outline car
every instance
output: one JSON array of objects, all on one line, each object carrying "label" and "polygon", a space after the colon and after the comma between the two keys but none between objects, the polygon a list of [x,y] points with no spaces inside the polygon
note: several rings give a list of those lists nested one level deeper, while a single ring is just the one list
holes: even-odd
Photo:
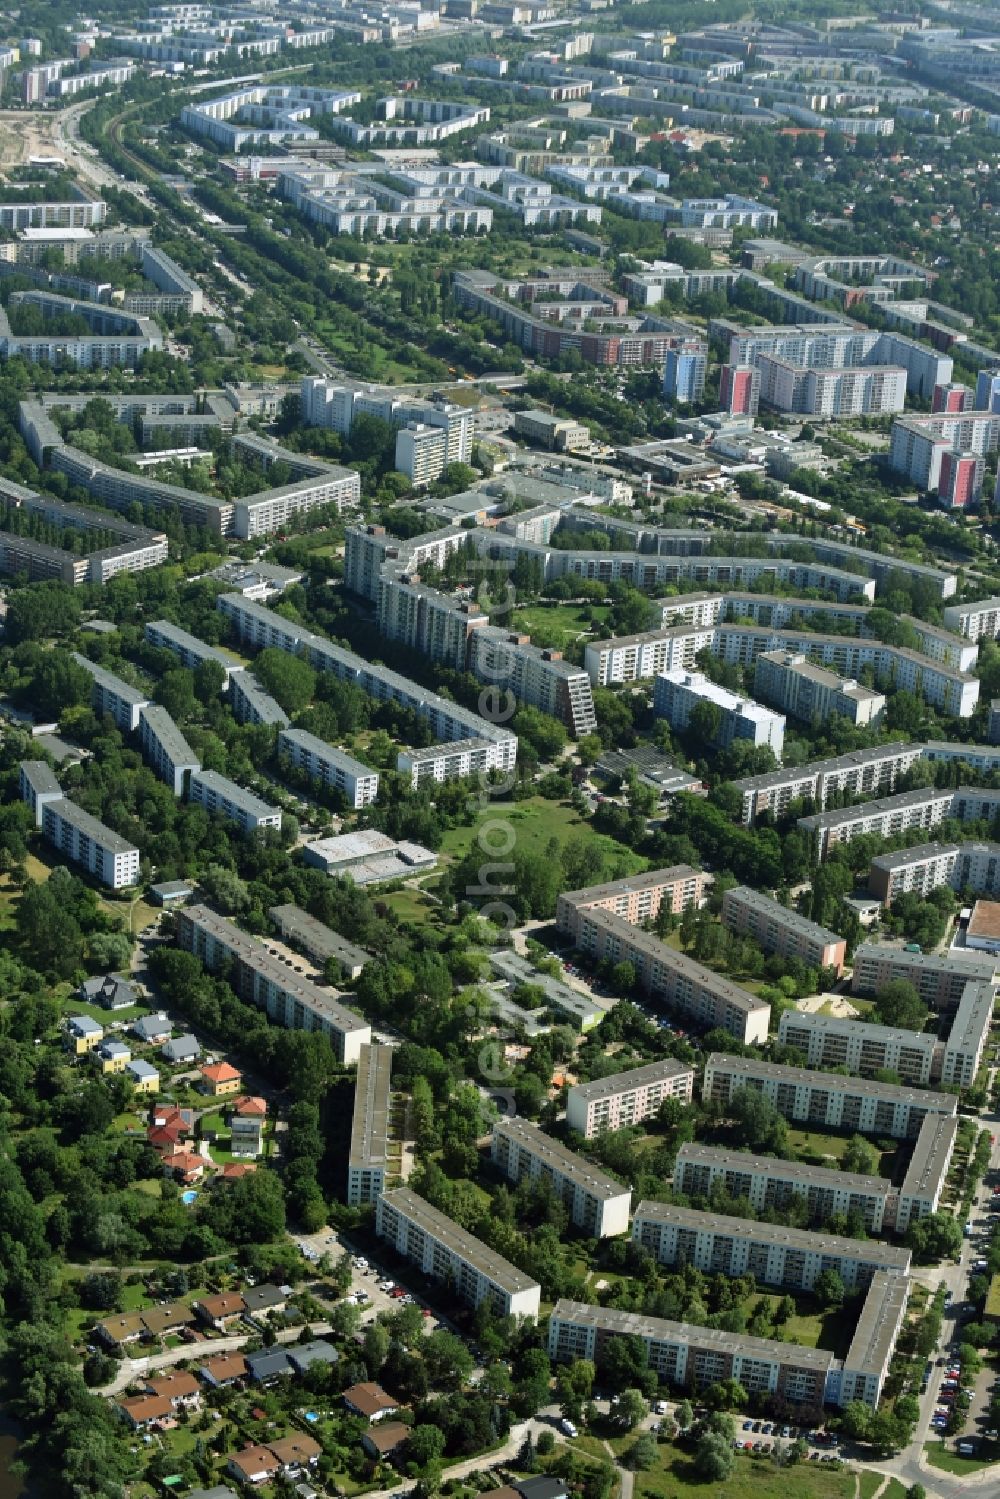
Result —
[{"label": "car", "polygon": [[751,1452],[754,1445],[750,1442],[744,1442],[743,1445],[743,1449],[747,1452]]},{"label": "car", "polygon": [[426,1318],[432,1317],[433,1314],[430,1308],[426,1307],[422,1309],[422,1315]]},{"label": "car", "polygon": [[392,1299],[401,1300],[406,1294],[401,1288],[397,1286],[389,1293]]},{"label": "car", "polygon": [[773,1450],[774,1444],[769,1441],[762,1444],[762,1452],[769,1455]]},{"label": "car", "polygon": [[753,1421],[747,1420],[742,1423],[742,1429],[745,1431],[752,1431],[753,1427]]},{"label": "car", "polygon": [[661,1416],[667,1414],[667,1405],[665,1401],[659,1400],[654,1404],[653,1408],[654,1414]]},{"label": "car", "polygon": [[770,1421],[763,1424],[763,1432],[768,1435],[774,1434],[774,1425]]},{"label": "car", "polygon": [[759,1433],[762,1428],[762,1422],[758,1420],[753,1423],[752,1429],[754,1433]]},{"label": "car", "polygon": [[792,1429],[787,1424],[781,1428],[780,1437],[787,1439],[792,1436]]},{"label": "car", "polygon": [[818,1461],[820,1457],[819,1451],[813,1450],[809,1454],[809,1461]]},{"label": "car", "polygon": [[560,1430],[567,1436],[571,1438],[576,1438],[578,1434],[577,1426],[572,1421],[567,1418],[562,1418],[559,1424]]},{"label": "car", "polygon": [[763,1444],[759,1441],[752,1443],[752,1450],[755,1452],[761,1452]]}]

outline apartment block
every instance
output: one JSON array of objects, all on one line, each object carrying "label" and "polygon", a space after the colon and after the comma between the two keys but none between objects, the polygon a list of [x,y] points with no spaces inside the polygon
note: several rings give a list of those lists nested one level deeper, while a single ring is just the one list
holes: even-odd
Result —
[{"label": "apartment block", "polygon": [[571,892],[564,892],[558,897],[556,918],[558,930],[575,939],[579,933],[583,914],[597,910],[611,912],[630,924],[637,925],[654,920],[664,907],[672,914],[681,914],[689,905],[700,906],[712,882],[711,876],[688,865],[667,867]]},{"label": "apartment block", "polygon": [[834,1404],[845,1405],[852,1401],[861,1401],[874,1410],[880,1402],[899,1335],[903,1327],[910,1287],[909,1277],[879,1271],[873,1278],[861,1310],[851,1343],[841,1367],[835,1370],[834,1378],[828,1385],[828,1397]]},{"label": "apartment block", "polygon": [[523,1118],[499,1119],[493,1126],[491,1153],[493,1163],[508,1180],[517,1183],[526,1178],[536,1183],[543,1182],[566,1207],[572,1224],[591,1238],[602,1239],[628,1232],[632,1191],[545,1133],[538,1126]]},{"label": "apartment block", "polygon": [[227,688],[232,674],[243,670],[241,663],[212,646],[202,641],[189,632],[165,620],[149,621],[145,627],[145,639],[154,646],[173,652],[179,659],[182,666],[194,670],[202,664],[212,660],[221,666],[225,674],[225,683]]},{"label": "apartment block", "polygon": [[430,660],[460,672],[468,670],[471,638],[474,632],[489,626],[489,616],[471,601],[456,598],[420,582],[416,574],[404,571],[397,563],[385,563],[378,581],[376,622],[379,633]]},{"label": "apartment block", "polygon": [[355,1095],[347,1169],[347,1202],[350,1207],[376,1202],[385,1190],[390,1169],[389,1156],[389,1117],[391,1102],[391,1079],[392,1047],[370,1042],[360,1047],[355,1084]]},{"label": "apartment block", "polygon": [[78,652],[73,652],[73,659],[90,674],[92,679],[91,705],[98,716],[110,716],[122,732],[134,732],[139,729],[141,712],[149,705],[149,700],[143,692]]},{"label": "apartment block", "polygon": [[[89,583],[102,585],[121,573],[143,571],[167,562],[169,541],[164,533],[135,525],[93,507],[66,503],[48,495],[39,494],[8,479],[0,479],[0,515],[5,525],[0,537],[0,570],[12,575],[25,572],[31,580],[57,579],[74,587]],[[18,531],[18,521],[35,519],[66,533],[101,533],[101,539],[109,543],[82,552],[63,545],[50,545]]]},{"label": "apartment block", "polygon": [[405,748],[397,756],[397,771],[410,777],[410,784],[415,789],[426,784],[460,778],[487,776],[491,770],[500,768],[500,752],[495,742],[480,738],[470,738],[417,749]]},{"label": "apartment block", "polygon": [[897,1234],[904,1235],[911,1222],[936,1211],[939,1207],[957,1136],[958,1119],[954,1116],[928,1115],[921,1125],[903,1182],[897,1194],[894,1226]]},{"label": "apartment block", "polygon": [[470,639],[470,669],[479,679],[492,685],[501,693],[509,692],[520,703],[535,707],[563,722],[575,739],[594,732],[597,724],[590,680],[585,670],[564,660],[560,651],[531,645],[529,636],[508,632],[488,626],[474,632]]},{"label": "apartment block", "polygon": [[378,797],[379,778],[378,773],[345,752],[334,747],[310,733],[294,728],[280,730],[278,738],[278,755],[287,756],[293,766],[321,784],[344,795],[349,806],[355,809],[372,804]]},{"label": "apartment block", "polygon": [[20,799],[30,808],[36,828],[42,828],[44,807],[49,803],[61,801],[64,794],[54,773],[45,761],[21,761],[19,769],[19,789]]},{"label": "apartment block", "polygon": [[937,1012],[956,1010],[968,984],[994,983],[997,972],[996,957],[956,950],[936,954],[907,951],[903,945],[870,942],[858,945],[853,958],[852,993],[873,996],[890,981],[903,978],[915,987],[923,1003]]},{"label": "apartment block", "polygon": [[540,1286],[533,1280],[407,1188],[403,1187],[379,1196],[376,1207],[376,1232],[390,1247],[428,1276],[447,1284],[459,1300],[476,1307],[486,1300],[499,1316],[516,1316],[536,1320],[540,1305]]},{"label": "apartment block", "polygon": [[1000,598],[990,597],[979,601],[947,606],[943,612],[943,619],[946,627],[973,641],[984,639],[996,639],[1000,633]]},{"label": "apartment block", "polygon": [[941,1079],[943,1083],[969,1088],[975,1080],[982,1062],[993,1019],[995,992],[992,982],[969,983],[964,990],[946,1043]]},{"label": "apartment block", "polygon": [[696,1391],[729,1378],[736,1379],[750,1394],[779,1396],[785,1402],[819,1412],[826,1400],[827,1388],[836,1362],[831,1352],[737,1334],[561,1299],[550,1315],[548,1353],[557,1362],[587,1358],[602,1369],[609,1343],[620,1336],[640,1340],[646,1349],[648,1365],[663,1382]]},{"label": "apartment block", "polygon": [[356,979],[372,956],[367,950],[352,943],[297,905],[289,903],[269,908],[268,915],[284,938],[323,969],[332,960],[338,967],[342,976],[350,980]]},{"label": "apartment block", "polygon": [[274,698],[262,688],[256,677],[247,670],[231,675],[229,687],[229,703],[238,722],[282,728],[287,728],[290,723],[288,716]]},{"label": "apartment block", "polygon": [[209,971],[227,967],[229,982],[240,997],[262,1009],[274,1023],[292,1029],[319,1032],[327,1036],[340,1064],[351,1065],[357,1062],[361,1046],[371,1042],[370,1025],[326,991],[291,970],[270,953],[265,945],[204,905],[182,908],[178,913],[177,945],[199,957]]},{"label": "apartment block", "polygon": [[631,1240],[647,1249],[660,1264],[672,1266],[692,1265],[706,1274],[735,1278],[748,1273],[759,1283],[800,1291],[812,1291],[820,1274],[832,1270],[839,1274],[850,1293],[866,1289],[877,1273],[906,1275],[910,1269],[911,1250],[890,1246],[874,1240],[860,1240],[723,1215],[651,1201],[642,1201],[635,1208]]},{"label": "apartment block", "polygon": [[670,1057],[589,1082],[572,1085],[567,1091],[566,1121],[569,1128],[589,1139],[605,1131],[611,1131],[637,1124],[655,1115],[666,1099],[675,1099],[685,1104],[692,1102],[694,1069]]},{"label": "apartment block", "polygon": [[812,1222],[818,1223],[859,1214],[870,1234],[878,1234],[894,1220],[894,1205],[891,1183],[887,1179],[768,1157],[756,1157],[746,1152],[729,1150],[693,1143],[683,1143],[677,1152],[673,1180],[674,1190],[694,1198],[708,1199],[718,1186],[731,1199],[746,1199],[757,1213],[771,1207],[784,1208],[794,1197],[805,1201]]},{"label": "apartment block", "polygon": [[889,744],[809,763],[796,769],[782,769],[742,779],[734,783],[743,796],[742,821],[752,826],[764,812],[779,820],[795,801],[810,801],[823,810],[832,796],[848,796],[856,799],[869,798],[894,791],[896,780],[923,757],[924,745],[895,742]]},{"label": "apartment block", "polygon": [[754,693],[758,698],[779,708],[786,714],[801,721],[826,720],[831,714],[839,714],[856,726],[863,727],[875,722],[885,709],[885,694],[858,684],[855,679],[845,678],[812,662],[801,652],[779,650],[761,653],[757,658],[754,680]]},{"label": "apartment block", "polygon": [[888,838],[915,828],[931,829],[953,816],[954,791],[950,789],[938,790],[932,787],[922,787],[911,791],[849,807],[835,809],[798,819],[797,826],[815,840],[817,855],[823,861],[834,847],[860,836],[875,835]]},{"label": "apartment block", "polygon": [[707,1060],[703,1089],[704,1097],[726,1106],[736,1091],[749,1087],[762,1093],[789,1122],[816,1124],[841,1131],[902,1139],[916,1137],[927,1114],[955,1115],[958,1103],[954,1096],[865,1079],[857,1079],[776,1064],[749,1057],[732,1057],[713,1052]]},{"label": "apartment block", "polygon": [[655,680],[653,705],[656,716],[665,718],[672,728],[682,732],[688,727],[695,707],[702,703],[718,709],[718,727],[713,742],[717,747],[724,748],[736,741],[747,741],[758,747],[770,748],[780,763],[782,752],[785,721],[782,716],[711,681],[701,673],[682,671],[662,672]]},{"label": "apartment block", "polygon": [[71,862],[81,866],[101,883],[113,889],[134,885],[139,877],[140,851],[74,803],[64,797],[59,800],[45,801],[42,807],[42,831],[48,842]]},{"label": "apartment block", "polygon": [[575,946],[594,962],[632,962],[642,990],[704,1031],[720,1026],[746,1044],[766,1041],[770,1017],[770,1006],[734,984],[609,911],[597,908],[581,912]]},{"label": "apartment block", "polygon": [[200,769],[191,774],[188,791],[190,803],[201,806],[209,813],[220,816],[233,823],[245,834],[265,829],[280,831],[282,820],[281,809],[269,805],[257,796],[216,771]]},{"label": "apartment block", "polygon": [[694,669],[699,651],[712,649],[717,638],[714,625],[696,626],[682,625],[589,643],[585,649],[585,668],[594,686],[607,686],[656,677],[663,673]]},{"label": "apartment block", "polygon": [[141,708],[139,716],[139,738],[143,754],[154,773],[170,787],[176,797],[184,797],[189,776],[200,769],[200,763],[172,717],[159,703],[147,703]]},{"label": "apartment block", "polygon": [[887,907],[903,893],[913,892],[923,895],[946,884],[956,891],[979,896],[1000,895],[1000,844],[977,842],[958,844],[926,844],[873,858],[869,874],[869,890]]},{"label": "apartment block", "polygon": [[818,1013],[790,1010],[783,1013],[779,1025],[779,1037],[782,1043],[798,1048],[806,1054],[808,1067],[822,1072],[841,1067],[856,1076],[873,1076],[882,1069],[894,1070],[907,1085],[925,1086],[941,1079],[945,1047],[936,1034],[918,1032]]},{"label": "apartment block", "polygon": [[752,937],[764,950],[788,958],[798,958],[809,966],[832,969],[840,976],[846,957],[846,940],[750,887],[738,886],[724,892],[721,916],[722,924],[728,929],[740,935]]},{"label": "apartment block", "polygon": [[489,746],[485,754],[486,768],[511,771],[516,763],[517,737],[510,731],[384,667],[368,661],[291,622],[267,608],[238,594],[221,594],[216,606],[227,616],[240,637],[259,647],[270,645],[304,656],[317,671],[331,673],[340,680],[350,682],[377,701],[396,702],[424,720],[438,743],[478,741]]}]

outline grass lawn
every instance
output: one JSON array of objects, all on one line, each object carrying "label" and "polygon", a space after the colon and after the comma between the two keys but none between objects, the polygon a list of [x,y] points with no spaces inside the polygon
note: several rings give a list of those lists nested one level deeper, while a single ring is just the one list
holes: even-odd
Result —
[{"label": "grass lawn", "polygon": [[649,1472],[635,1474],[634,1499],[684,1499],[698,1493],[708,1499],[854,1499],[855,1475],[846,1471],[825,1471],[816,1465],[806,1464],[778,1470],[768,1460],[737,1457],[734,1473],[721,1483],[706,1482],[697,1475],[691,1458],[673,1447],[660,1447],[661,1466]]},{"label": "grass lawn", "polygon": [[859,1499],[872,1499],[875,1493],[884,1481],[884,1475],[877,1473],[861,1473],[860,1480]]},{"label": "grass lawn", "polygon": [[[789,1340],[803,1346],[816,1347],[831,1351],[842,1357],[846,1354],[854,1331],[852,1317],[845,1318],[841,1310],[834,1310],[824,1313],[814,1306],[808,1297],[799,1297],[796,1312],[782,1325],[784,1333]],[[782,1299],[782,1295],[774,1294],[758,1295],[754,1296],[754,1304],[760,1300],[766,1300],[775,1308]]]},{"label": "grass lawn", "polygon": [[[511,853],[524,850],[542,856],[550,840],[556,838],[562,846],[573,836],[584,836],[590,846],[597,846],[606,857],[605,879],[637,872],[646,866],[641,858],[608,836],[594,834],[590,824],[577,813],[568,802],[534,797],[516,802],[497,802],[478,814],[474,824],[450,829],[444,834],[438,860],[445,865],[460,859],[479,846],[476,840],[476,829],[480,821],[510,823],[514,841]],[[500,856],[483,853],[483,862],[502,863]]]},{"label": "grass lawn", "polygon": [[[882,1499],[905,1499],[908,1492],[907,1487],[899,1480],[895,1478],[890,1478],[888,1485],[882,1495]],[[862,1475],[862,1499],[864,1499],[864,1493],[863,1484],[866,1476],[877,1477],[881,1475]]]},{"label": "grass lawn", "polygon": [[376,900],[393,911],[401,922],[424,923],[434,920],[441,909],[439,903],[417,889],[407,888],[384,894],[373,892]]},{"label": "grass lawn", "polygon": [[979,1472],[992,1466],[997,1466],[1000,1473],[1000,1461],[997,1457],[983,1458],[959,1456],[954,1448],[946,1446],[938,1441],[929,1441],[924,1444],[924,1450],[928,1463],[932,1466],[958,1476],[963,1476]]},{"label": "grass lawn", "polygon": [[130,1023],[140,1017],[151,1013],[147,1006],[138,1005],[110,1011],[98,1005],[89,1004],[69,996],[63,1002],[63,1013],[69,1015],[85,1015],[95,1020],[106,1028],[116,1022]]},{"label": "grass lawn", "polygon": [[788,1145],[798,1150],[804,1149],[828,1156],[839,1162],[849,1141],[849,1136],[832,1133],[811,1131],[790,1125],[787,1132]]},{"label": "grass lawn", "polygon": [[594,623],[587,617],[592,607],[564,604],[545,605],[540,602],[515,609],[510,627],[528,632],[536,644],[562,649],[584,634],[589,639],[599,639],[608,620],[609,609],[598,607],[594,609]]}]

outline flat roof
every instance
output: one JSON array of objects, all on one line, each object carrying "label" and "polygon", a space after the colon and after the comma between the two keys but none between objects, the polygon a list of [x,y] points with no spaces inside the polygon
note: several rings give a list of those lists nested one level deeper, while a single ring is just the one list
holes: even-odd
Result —
[{"label": "flat roof", "polygon": [[588,921],[610,933],[622,937],[635,951],[640,952],[662,967],[682,976],[705,991],[729,1004],[737,1011],[746,1014],[770,1010],[770,1005],[745,989],[673,948],[652,934],[643,931],[609,910],[597,908],[586,911]]},{"label": "flat roof", "polygon": [[105,850],[113,855],[139,853],[138,849],[75,803],[64,796],[57,803],[51,802],[47,804],[46,811],[51,810],[57,812],[60,818],[69,823]]},{"label": "flat roof", "polygon": [[36,795],[53,795],[63,797],[63,791],[51,767],[44,761],[26,761],[20,763],[20,770]]},{"label": "flat roof", "polygon": [[812,762],[796,768],[789,767],[741,779],[733,783],[739,790],[755,790],[792,783],[796,781],[893,759],[904,753],[919,754],[925,746],[915,742],[898,741]]},{"label": "flat roof", "polygon": [[691,879],[708,878],[702,871],[695,870],[692,866],[682,864],[676,866],[664,867],[644,873],[627,876],[621,879],[568,892],[562,892],[559,898],[581,908],[620,896],[636,894],[670,884],[685,882]]},{"label": "flat roof", "polygon": [[360,779],[377,775],[377,771],[361,762],[347,752],[332,745],[310,732],[295,728],[283,728],[278,737],[279,752],[287,745],[294,745],[310,754],[328,762],[355,778]]},{"label": "flat roof", "polygon": [[957,1117],[938,1114],[927,1116],[921,1125],[900,1191],[900,1196],[925,1196],[940,1188],[949,1162],[957,1133],[958,1123]]},{"label": "flat roof", "polygon": [[689,1074],[693,1076],[693,1067],[669,1057],[587,1082],[575,1084],[569,1090],[569,1094],[588,1103],[601,1098],[610,1097],[667,1079]]},{"label": "flat roof", "polygon": [[758,722],[777,721],[784,722],[784,716],[746,696],[729,690],[710,680],[701,673],[681,668],[658,673],[656,679],[657,684],[665,681],[676,687],[686,689],[701,699],[712,702],[724,710]]},{"label": "flat roof", "polygon": [[[146,623],[147,639],[150,631],[154,631],[180,648],[186,650],[204,660],[216,660],[228,672],[242,669],[241,663],[222,651],[208,644],[184,629],[163,618]],[[222,505],[227,503],[198,494],[197,498],[203,500],[208,504]]]},{"label": "flat roof", "polygon": [[712,1348],[769,1362],[801,1368],[810,1368],[822,1374],[827,1374],[836,1361],[833,1352],[789,1342],[783,1342],[647,1316],[637,1313],[561,1299],[553,1307],[552,1317],[557,1320],[602,1331],[688,1347]]},{"label": "flat roof", "polygon": [[349,1156],[349,1167],[356,1168],[386,1165],[388,1157],[388,1120],[391,1092],[392,1047],[375,1043],[362,1044],[358,1058]]},{"label": "flat roof", "polygon": [[527,1150],[551,1170],[562,1175],[591,1195],[606,1201],[624,1196],[631,1197],[631,1188],[608,1175],[585,1158],[546,1134],[535,1124],[518,1116],[510,1118],[501,1118],[493,1125],[493,1138],[504,1136]]},{"label": "flat roof", "polygon": [[522,982],[537,985],[544,993],[546,999],[553,1008],[574,1014],[583,1021],[602,1016],[606,1011],[586,995],[574,989],[566,983],[547,974],[536,971],[528,958],[514,952],[505,950],[490,952],[490,962],[496,972],[514,984]]},{"label": "flat roof", "polygon": [[970,1049],[977,1049],[990,1028],[994,1011],[995,994],[992,982],[968,983],[963,991],[948,1040],[948,1047],[960,1045]]},{"label": "flat roof", "polygon": [[928,1109],[945,1114],[955,1114],[958,1100],[953,1095],[880,1082],[875,1079],[850,1078],[839,1074],[771,1063],[752,1057],[737,1057],[722,1053],[711,1053],[705,1068],[749,1078],[769,1078],[781,1083],[857,1093],[896,1103],[925,1104]]},{"label": "flat roof", "polygon": [[742,1171],[754,1175],[767,1176],[884,1197],[891,1191],[891,1182],[879,1177],[771,1157],[756,1156],[751,1153],[687,1142],[679,1146],[676,1161],[728,1170]]},{"label": "flat roof", "polygon": [[994,973],[997,967],[997,959],[984,953],[951,949],[944,953],[920,953],[908,951],[903,945],[877,942],[864,942],[855,949],[854,960],[855,971],[866,960],[878,961],[884,959],[913,968],[924,968],[931,971],[964,969],[969,972],[971,978],[983,978]]},{"label": "flat roof", "polygon": [[145,724],[176,768],[187,768],[200,769],[200,762],[175,721],[163,706],[154,702],[148,702],[141,707],[140,724]]},{"label": "flat roof", "polygon": [[847,807],[829,810],[798,819],[797,827],[812,830],[848,825],[866,818],[912,807],[953,801],[955,794],[955,788],[922,787],[885,798],[880,798]]},{"label": "flat roof", "polygon": [[401,1187],[383,1194],[381,1201],[426,1233],[486,1277],[500,1289],[510,1294],[540,1289],[537,1282],[488,1247],[407,1187]]},{"label": "flat roof", "polygon": [[1000,938],[1000,902],[981,899],[975,902],[967,930],[967,937]]},{"label": "flat roof", "polygon": [[706,1232],[766,1244],[772,1244],[813,1254],[838,1256],[899,1273],[905,1273],[909,1268],[912,1255],[908,1248],[894,1246],[870,1239],[863,1240],[732,1216],[643,1199],[633,1210],[633,1222],[645,1221],[671,1225],[697,1232]]},{"label": "flat roof", "polygon": [[872,1278],[844,1364],[847,1369],[880,1375],[887,1366],[895,1347],[895,1338],[909,1294],[909,1281],[905,1275],[891,1275],[879,1270]]},{"label": "flat roof", "polygon": [[887,870],[891,870],[953,854],[958,856],[965,852],[979,852],[986,856],[1000,858],[1000,844],[972,840],[962,843],[929,843],[877,856],[872,861],[872,867]]},{"label": "flat roof", "polygon": [[746,886],[737,886],[724,893],[724,901],[730,897],[744,906],[776,919],[784,927],[826,945],[842,943],[845,939],[839,934],[825,928],[759,891]]},{"label": "flat roof", "polygon": [[800,652],[787,648],[780,648],[773,651],[763,653],[757,659],[781,667],[796,676],[807,678],[824,686],[837,689],[842,693],[860,701],[884,698],[883,694],[859,684],[856,680],[812,661]]},{"label": "flat roof", "polygon": [[836,1035],[854,1035],[869,1036],[877,1043],[883,1043],[891,1040],[903,1045],[920,1048],[932,1053],[938,1043],[937,1036],[929,1032],[919,1032],[897,1027],[884,1026],[875,1021],[797,1010],[783,1011],[780,1024],[782,1029],[800,1025],[812,1031],[824,1031]]},{"label": "flat roof", "polygon": [[143,706],[149,701],[148,694],[128,683],[113,673],[78,652],[73,652],[73,657],[76,662],[88,671],[97,684],[133,706]]},{"label": "flat roof", "polygon": [[213,770],[199,769],[192,778],[251,815],[256,817],[275,816],[279,809],[266,803],[253,792],[240,786],[229,778]]},{"label": "flat roof", "polygon": [[294,903],[288,903],[270,908],[268,914],[278,927],[284,937],[301,944],[312,955],[325,959],[334,958],[350,966],[362,966],[370,960],[371,954],[363,948],[355,945]]},{"label": "flat roof", "polygon": [[181,919],[209,934],[276,987],[278,991],[299,1000],[310,1011],[328,1020],[335,1030],[343,1034],[370,1030],[368,1022],[307,979],[291,972],[268,952],[260,941],[243,932],[230,921],[202,904],[182,910]]}]

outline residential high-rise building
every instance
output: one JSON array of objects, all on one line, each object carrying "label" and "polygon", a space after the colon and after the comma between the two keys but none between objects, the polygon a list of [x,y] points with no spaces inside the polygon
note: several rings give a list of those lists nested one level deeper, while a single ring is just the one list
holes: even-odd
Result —
[{"label": "residential high-rise building", "polygon": [[756,367],[749,365],[737,365],[723,364],[720,373],[720,408],[732,414],[755,416],[758,410],[760,393],[760,374]]},{"label": "residential high-rise building", "polygon": [[700,400],[703,394],[707,367],[707,347],[701,339],[686,339],[677,346],[668,349],[664,368],[663,385],[664,396],[677,404],[690,404]]}]

